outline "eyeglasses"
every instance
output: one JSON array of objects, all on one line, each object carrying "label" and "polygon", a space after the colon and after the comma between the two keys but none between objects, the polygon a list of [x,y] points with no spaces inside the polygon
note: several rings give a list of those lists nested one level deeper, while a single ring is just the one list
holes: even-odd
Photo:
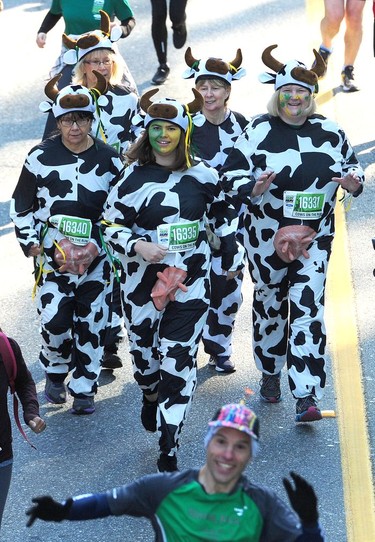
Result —
[{"label": "eyeglasses", "polygon": [[60,119],[62,126],[67,127],[72,127],[74,123],[76,123],[78,127],[83,127],[88,125],[91,120],[90,118],[86,117],[82,118],[64,118]]},{"label": "eyeglasses", "polygon": [[89,60],[83,62],[90,65],[91,65],[95,67],[99,67],[102,63],[104,66],[108,66],[111,65],[112,61],[111,59],[106,59],[102,61],[97,60],[93,60],[89,61]]}]

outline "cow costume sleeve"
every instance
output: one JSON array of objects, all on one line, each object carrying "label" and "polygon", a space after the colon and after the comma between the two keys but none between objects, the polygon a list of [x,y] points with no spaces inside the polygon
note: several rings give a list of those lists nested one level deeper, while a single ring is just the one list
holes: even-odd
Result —
[{"label": "cow costume sleeve", "polygon": [[[320,115],[316,114],[307,119],[305,124],[292,131],[280,118],[263,115],[254,119],[237,140],[226,162],[220,172],[224,190],[232,196],[239,199],[250,207],[252,211],[258,213],[257,208],[273,208],[273,213],[267,218],[275,223],[275,231],[282,225],[293,223],[294,219],[285,217],[283,210],[283,195],[285,191],[292,190],[296,192],[314,192],[323,194],[324,198],[321,215],[317,220],[310,220],[309,225],[321,235],[332,234],[334,230],[333,221],[333,213],[339,184],[331,179],[343,176],[349,172],[355,172],[364,182],[364,173],[343,130],[338,127],[336,123]],[[266,170],[275,171],[276,177],[268,190],[257,200],[250,197],[256,181]],[[353,195],[360,195],[361,189]]]}]

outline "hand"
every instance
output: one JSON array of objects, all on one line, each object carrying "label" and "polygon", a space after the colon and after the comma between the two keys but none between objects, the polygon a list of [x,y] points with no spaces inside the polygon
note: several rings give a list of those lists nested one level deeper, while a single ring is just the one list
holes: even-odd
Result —
[{"label": "hand", "polygon": [[306,480],[296,473],[291,471],[290,475],[295,485],[294,489],[288,479],[283,478],[283,483],[292,507],[300,518],[302,523],[306,525],[315,525],[318,521],[318,517],[319,517],[317,504],[318,502],[317,497],[313,488]]},{"label": "hand", "polygon": [[261,174],[257,181],[256,181],[255,185],[251,194],[251,198],[259,197],[261,195],[268,189],[270,185],[276,177],[276,173],[274,172],[266,172],[262,174]]},{"label": "hand", "polygon": [[242,268],[241,270],[233,271],[228,271],[222,270],[222,272],[225,276],[226,274],[226,280],[228,281],[233,279],[239,275],[242,271]]},{"label": "hand", "polygon": [[55,262],[60,266],[58,270],[62,273],[66,272],[77,275],[82,275],[88,268],[99,253],[95,243],[90,242],[84,246],[79,246],[75,245],[67,239],[64,239],[59,242],[59,247],[62,249],[63,253],[56,248],[55,250],[54,257]]},{"label": "hand", "polygon": [[73,502],[72,498],[69,498],[64,504],[60,504],[49,496],[40,496],[32,499],[32,502],[36,504],[26,511],[26,515],[30,516],[27,523],[27,527],[31,527],[37,518],[46,521],[54,521],[59,522],[67,518]]},{"label": "hand", "polygon": [[35,244],[31,246],[28,253],[28,257],[35,257],[41,254],[41,248],[39,245]]},{"label": "hand", "polygon": [[343,178],[338,177],[334,177],[331,179],[341,185],[344,189],[353,194],[354,193],[360,188],[362,184],[361,179],[359,176],[352,172],[351,172],[342,177]]},{"label": "hand", "polygon": [[159,310],[163,310],[170,301],[175,301],[175,294],[178,289],[180,289],[184,292],[188,292],[188,288],[183,283],[187,276],[186,271],[173,267],[168,267],[162,272],[158,272],[157,275],[158,279],[152,289],[151,296],[155,307]]},{"label": "hand", "polygon": [[164,258],[167,253],[167,248],[164,247],[156,243],[144,241],[145,240],[140,240],[135,243],[134,250],[146,261],[150,263],[158,263],[162,262]]},{"label": "hand", "polygon": [[30,420],[28,424],[34,433],[40,433],[45,430],[46,426],[46,422],[41,418],[37,416]]},{"label": "hand", "polygon": [[288,226],[284,226],[277,231],[274,240],[274,246],[277,254],[284,262],[289,263],[299,258],[301,255],[307,259],[310,257],[307,248],[311,243],[316,235],[316,232],[308,226],[300,225],[292,225]]},{"label": "hand", "polygon": [[47,37],[46,33],[40,32],[37,35],[36,42],[39,48],[44,48],[44,47],[46,43]]}]

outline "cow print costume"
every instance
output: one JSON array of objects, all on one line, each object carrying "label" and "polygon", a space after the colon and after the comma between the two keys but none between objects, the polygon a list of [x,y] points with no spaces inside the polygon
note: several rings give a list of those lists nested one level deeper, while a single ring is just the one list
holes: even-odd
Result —
[{"label": "cow print costume", "polygon": [[126,87],[121,85],[109,85],[105,96],[109,103],[100,106],[100,116],[95,112],[92,128],[92,133],[97,137],[102,139],[108,144],[112,146],[122,155],[126,152],[131,142],[134,141],[139,133],[132,125],[131,120],[139,111],[139,100],[137,95]]},{"label": "cow print costume", "polygon": [[[242,303],[242,295],[241,291],[243,279],[243,272],[229,281],[222,275],[220,250],[213,251],[212,266],[210,275],[211,285],[211,293],[210,306],[202,337],[205,351],[213,357],[222,356],[230,358],[232,351],[232,334],[236,315]],[[215,125],[205,119],[203,124],[195,125],[192,138],[194,149],[198,155],[218,171],[225,161],[236,140],[249,121],[241,113],[230,111],[228,115],[220,125]],[[239,217],[239,232],[238,239],[242,239],[241,227],[242,219],[242,213]]]},{"label": "cow print costume", "polygon": [[[242,259],[235,241],[235,233],[238,221],[233,208],[226,200],[219,184],[217,172],[201,162],[183,171],[172,171],[154,164],[140,166],[135,162],[125,169],[122,179],[109,195],[105,217],[105,238],[120,256],[126,276],[123,292],[124,310],[135,379],[142,390],[148,395],[158,392],[157,426],[160,433],[159,445],[162,452],[169,454],[177,450],[182,427],[188,412],[197,383],[197,352],[210,299],[209,271],[211,262],[211,252],[206,233],[205,220],[206,215],[225,247],[224,268],[233,270],[237,269]],[[162,224],[172,224],[187,221],[198,221],[198,236],[193,249],[179,252],[168,252],[161,264],[148,263],[134,251],[134,245],[139,240],[158,242],[157,227]],[[162,312],[156,309],[151,298],[151,291],[157,279],[157,272],[162,271],[170,265],[188,272],[185,282],[188,292],[177,290],[175,302],[170,302]]]},{"label": "cow print costume", "polygon": [[[26,257],[32,245],[43,245],[43,255],[38,263],[42,270],[38,308],[41,319],[41,331],[42,345],[39,359],[44,370],[48,373],[66,375],[73,368],[68,388],[73,396],[90,395],[96,392],[103,349],[104,332],[108,315],[108,302],[106,298],[110,277],[110,263],[101,242],[99,224],[107,196],[122,168],[122,163],[116,151],[99,140],[95,140],[93,145],[84,152],[74,154],[65,147],[59,135],[43,141],[29,152],[11,201],[11,217],[15,225],[16,236]],[[56,244],[65,237],[49,222],[50,217],[61,214],[90,219],[92,226],[91,240],[98,246],[99,254],[84,274],[60,273],[54,259]]]},{"label": "cow print costume", "polygon": [[[319,400],[322,396],[326,381],[326,333],[324,321],[324,300],[327,269],[334,233],[334,209],[339,184],[331,180],[354,170],[363,180],[363,172],[344,132],[333,122],[318,114],[311,115],[303,125],[291,127],[280,119],[266,114],[253,119],[243,133],[237,140],[221,172],[224,189],[247,205],[244,221],[244,243],[249,263],[250,273],[254,284],[253,305],[253,352],[257,368],[265,374],[277,374],[287,362],[290,387],[294,397],[300,398],[312,393]],[[273,243],[275,235],[281,226],[298,223],[310,225],[315,231],[316,236],[308,249],[311,258],[300,257],[291,263],[286,263],[277,256]],[[315,220],[300,220],[285,218],[283,210],[283,195],[286,190],[323,195],[325,199],[321,217]],[[251,194],[256,180],[265,170],[275,171],[276,177],[269,189],[261,196],[252,201]]]}]

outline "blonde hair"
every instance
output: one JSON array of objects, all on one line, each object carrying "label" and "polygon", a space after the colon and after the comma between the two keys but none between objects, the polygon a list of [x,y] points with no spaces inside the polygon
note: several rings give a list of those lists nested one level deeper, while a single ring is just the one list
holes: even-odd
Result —
[{"label": "blonde hair", "polygon": [[[267,110],[270,115],[274,117],[280,117],[280,104],[279,95],[281,89],[277,89],[274,93],[269,101],[267,105]],[[304,111],[305,116],[310,116],[316,112],[317,108],[316,102],[313,94],[310,94],[310,104]]]},{"label": "blonde hair", "polygon": [[108,57],[112,60],[111,73],[109,84],[113,86],[120,84],[122,80],[124,69],[122,57],[109,49],[103,48],[101,49],[95,49],[83,57],[75,66],[73,74],[73,83],[82,85],[87,87],[87,79],[84,65],[86,60],[91,60],[94,58],[101,60],[106,57]]}]

